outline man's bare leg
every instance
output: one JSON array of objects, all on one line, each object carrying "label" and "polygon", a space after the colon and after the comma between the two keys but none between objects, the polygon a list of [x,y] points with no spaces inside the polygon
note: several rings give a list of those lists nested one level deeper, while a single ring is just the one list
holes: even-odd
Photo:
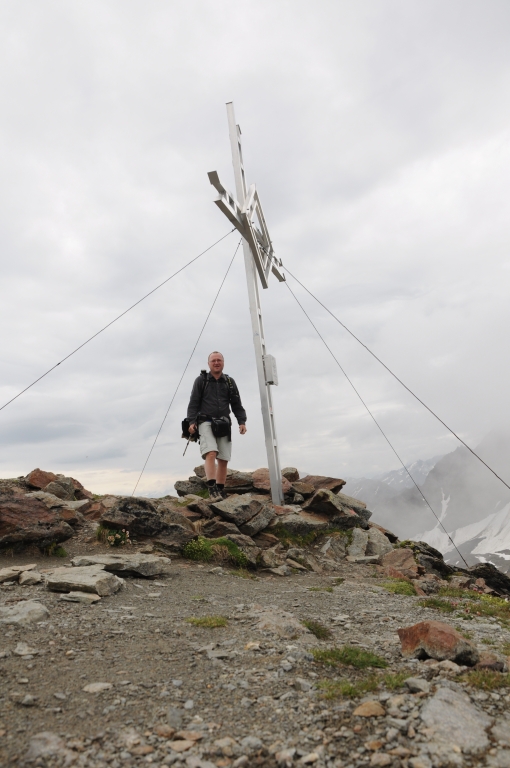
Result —
[{"label": "man's bare leg", "polygon": [[224,486],[226,480],[227,472],[227,468],[228,462],[225,460],[217,459],[216,482]]},{"label": "man's bare leg", "polygon": [[[207,480],[216,480],[216,460],[217,452],[211,451],[206,454],[205,459],[205,472]],[[225,470],[225,477],[226,475],[226,468]],[[228,462],[222,462],[226,464]]]}]

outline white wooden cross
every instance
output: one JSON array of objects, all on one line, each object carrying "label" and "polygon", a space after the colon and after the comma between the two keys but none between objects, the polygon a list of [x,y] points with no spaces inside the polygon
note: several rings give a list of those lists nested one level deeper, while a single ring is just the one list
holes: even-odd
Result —
[{"label": "white wooden cross", "polygon": [[253,183],[247,190],[242,153],[240,127],[236,125],[233,105],[230,101],[227,105],[227,111],[237,198],[222,185],[216,171],[208,173],[209,180],[219,193],[215,203],[242,235],[249,301],[265,438],[273,504],[283,505],[284,501],[273,405],[270,386],[278,384],[275,360],[273,356],[267,354],[262,319],[262,315],[257,278],[257,274],[264,289],[268,288],[269,273],[272,271],[279,281],[286,281],[281,262],[275,256],[256,187]]}]

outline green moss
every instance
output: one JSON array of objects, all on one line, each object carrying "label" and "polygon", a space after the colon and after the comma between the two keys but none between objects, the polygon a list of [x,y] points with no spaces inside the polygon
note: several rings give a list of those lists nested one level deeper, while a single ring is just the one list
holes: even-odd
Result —
[{"label": "green moss", "polygon": [[323,625],[319,622],[311,620],[306,620],[301,623],[318,639],[323,640],[329,640],[332,636],[331,630]]},{"label": "green moss", "polygon": [[381,586],[391,593],[396,594],[410,596],[416,596],[416,591],[414,585],[410,582],[406,580],[402,579],[392,579],[381,584]]},{"label": "green moss", "polygon": [[187,622],[196,626],[208,628],[214,628],[223,627],[227,626],[228,622],[227,618],[223,616],[213,615],[212,616],[198,617],[191,617],[186,619]]},{"label": "green moss", "polygon": [[426,599],[419,602],[420,607],[431,608],[440,611],[444,613],[452,613],[457,610],[457,606],[451,603],[450,601],[435,597],[431,597]]},{"label": "green moss", "polygon": [[68,556],[68,554],[64,547],[60,543],[54,542],[47,547],[43,550],[43,554],[50,557],[59,557],[63,558]]},{"label": "green moss", "polygon": [[368,667],[383,668],[388,666],[387,661],[373,653],[360,648],[349,646],[345,646],[341,648],[335,647],[323,650],[319,649],[313,649],[312,653],[316,662],[322,663],[331,666],[351,666],[359,669],[363,669]]},{"label": "green moss", "polygon": [[317,684],[317,688],[322,692],[322,698],[330,700],[341,697],[354,698],[368,692],[372,692],[378,689],[378,679],[374,676],[362,680],[353,682],[348,680],[325,680],[321,681]]},{"label": "green moss", "polygon": [[387,673],[382,676],[381,680],[388,689],[393,690],[403,687],[405,681],[409,676],[409,672],[403,672],[399,673]]},{"label": "green moss", "polygon": [[187,543],[183,548],[182,553],[184,557],[194,560],[207,562],[216,561],[223,562],[227,561],[244,569],[248,564],[248,560],[246,556],[235,543],[223,537],[215,539],[208,539],[199,536],[198,538]]}]

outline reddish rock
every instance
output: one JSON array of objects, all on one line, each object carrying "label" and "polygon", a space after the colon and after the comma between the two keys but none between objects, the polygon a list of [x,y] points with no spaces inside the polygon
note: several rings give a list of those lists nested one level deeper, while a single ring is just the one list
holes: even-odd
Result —
[{"label": "reddish rock", "polygon": [[106,510],[104,506],[101,501],[96,501],[88,505],[85,511],[80,510],[88,520],[99,520],[102,515]]},{"label": "reddish rock", "polygon": [[341,479],[323,476],[306,475],[308,476],[301,478],[301,482],[307,483],[313,486],[316,490],[321,489],[326,489],[335,493],[341,490],[341,488],[345,485],[346,481]]},{"label": "reddish rock", "polygon": [[[270,493],[271,490],[269,472],[268,468],[261,468],[254,471],[252,474],[253,485],[255,489],[265,492]],[[289,493],[291,486],[290,482],[284,477],[282,477],[282,489],[284,494]]]},{"label": "reddish rock", "polygon": [[381,564],[386,575],[392,578],[405,578],[413,580],[417,578],[421,570],[415,560],[413,550],[406,548],[397,548],[387,553],[381,558]]},{"label": "reddish rock", "polygon": [[276,515],[279,516],[291,514],[298,512],[300,508],[294,506],[286,505],[282,506],[278,505],[272,505]]},{"label": "reddish rock", "polygon": [[462,665],[473,666],[479,661],[479,653],[474,644],[463,636],[452,627],[445,623],[437,621],[425,621],[406,628],[402,628],[397,630],[401,643],[403,658],[416,658],[420,659],[431,658],[438,660],[450,660]]},{"label": "reddish rock", "polygon": [[25,480],[27,484],[35,488],[40,490],[46,487],[50,483],[56,480],[57,476],[53,473],[44,471],[38,468],[36,468],[29,473],[26,477]]},{"label": "reddish rock", "polygon": [[86,489],[84,487],[79,481],[71,477],[70,479],[73,485],[75,492],[75,497],[77,500],[92,499],[94,498],[94,494]]},{"label": "reddish rock", "polygon": [[0,545],[27,544],[35,544],[40,547],[48,547],[51,543],[65,541],[73,535],[73,530],[63,518],[59,508],[50,509],[41,501],[33,497],[22,496],[8,493],[0,493]]}]

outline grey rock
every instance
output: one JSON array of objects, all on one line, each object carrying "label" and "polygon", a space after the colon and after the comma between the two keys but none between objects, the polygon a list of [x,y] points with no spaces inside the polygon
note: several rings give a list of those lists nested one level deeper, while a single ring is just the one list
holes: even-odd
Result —
[{"label": "grey rock", "polygon": [[286,639],[292,639],[301,634],[310,635],[309,630],[304,627],[291,613],[275,608],[265,608],[253,612],[251,616],[257,619],[256,629],[263,631],[267,631]]},{"label": "grey rock", "polygon": [[269,526],[270,531],[273,527],[283,529],[294,535],[305,535],[331,527],[331,520],[324,515],[320,515],[304,511],[298,511],[276,517]]},{"label": "grey rock", "polygon": [[283,564],[282,562],[283,552],[281,545],[278,544],[274,547],[262,550],[260,557],[261,565],[268,568],[276,568]]},{"label": "grey rock", "polygon": [[277,576],[281,576],[283,577],[292,575],[292,570],[287,564],[283,564],[269,569],[271,573]]},{"label": "grey rock", "polygon": [[75,501],[74,487],[71,481],[67,483],[65,479],[51,482],[43,489],[45,493],[51,494],[63,500]]},{"label": "grey rock", "polygon": [[234,494],[222,501],[218,502],[214,502],[210,505],[214,511],[224,519],[235,524],[239,527],[257,515],[263,508],[263,503],[249,494],[243,495]]},{"label": "grey rock", "polygon": [[37,760],[49,757],[58,757],[64,760],[65,764],[69,764],[76,759],[76,753],[66,748],[64,740],[55,733],[46,731],[35,734],[30,738],[29,747],[24,759],[27,763],[31,763]]},{"label": "grey rock", "polygon": [[72,565],[77,567],[93,565],[102,565],[106,571],[120,573],[118,572],[137,573],[146,577],[169,573],[171,568],[171,562],[169,558],[148,554],[112,554],[103,555],[90,555],[74,557],[71,561]]},{"label": "grey rock", "polygon": [[96,594],[77,591],[72,591],[68,593],[62,593],[59,599],[66,602],[72,602],[81,603],[87,605],[92,605],[101,600],[100,596]]},{"label": "grey rock", "polygon": [[11,606],[0,608],[0,623],[7,624],[20,625],[24,626],[39,621],[46,619],[49,615],[48,609],[43,605],[35,601],[23,601]]},{"label": "grey rock", "polygon": [[510,768],[510,750],[506,749],[502,749],[497,751],[496,755],[488,755],[487,760],[487,765],[491,768]]},{"label": "grey rock", "polygon": [[42,580],[42,574],[35,570],[20,572],[19,581],[19,585],[32,586],[41,582]]},{"label": "grey rock", "polygon": [[216,517],[215,519],[210,520],[203,526],[202,533],[206,538],[219,538],[229,534],[240,534],[239,528],[233,523],[231,523]]},{"label": "grey rock", "polygon": [[184,496],[188,494],[195,494],[206,489],[207,487],[206,481],[202,479],[195,476],[191,476],[188,481],[177,481],[174,486],[179,496]]},{"label": "grey rock", "polygon": [[123,584],[123,580],[111,573],[105,571],[103,566],[99,565],[91,565],[93,566],[66,568],[58,568],[45,575],[47,588],[52,591],[65,592],[78,591],[95,593],[101,596],[111,595],[118,591]]},{"label": "grey rock", "polygon": [[344,536],[329,537],[321,549],[321,553],[327,558],[335,561],[339,561],[345,558],[347,553],[346,548],[347,544]]},{"label": "grey rock", "polygon": [[359,528],[354,528],[352,532],[352,541],[347,547],[347,555],[350,557],[365,557],[368,540],[368,532]]},{"label": "grey rock", "polygon": [[493,727],[491,732],[495,740],[499,742],[502,742],[510,747],[510,715],[506,715],[505,717],[497,721]]},{"label": "grey rock", "polygon": [[37,702],[37,697],[34,696],[30,694],[26,694],[21,700],[20,703],[22,706],[29,707],[36,706]]},{"label": "grey rock", "polygon": [[382,556],[393,549],[392,545],[385,535],[375,527],[370,527],[368,531],[368,541],[365,553],[368,556]]},{"label": "grey rock", "polygon": [[486,749],[489,745],[486,730],[492,721],[490,717],[472,704],[469,698],[464,692],[451,690],[450,688],[441,687],[436,692],[434,696],[426,701],[421,711],[421,719],[426,727],[432,729],[432,740],[458,746],[461,750],[476,753]]},{"label": "grey rock", "polygon": [[429,693],[430,691],[430,683],[426,679],[422,678],[417,678],[411,677],[405,680],[405,684],[411,693],[420,693],[418,692]]},{"label": "grey rock", "polygon": [[299,473],[297,469],[293,467],[285,467],[281,472],[282,476],[286,478],[291,483],[299,480]]},{"label": "grey rock", "polygon": [[303,692],[307,692],[311,690],[313,686],[310,682],[305,679],[301,678],[297,677],[299,678],[295,678],[294,683],[295,688]]},{"label": "grey rock", "polygon": [[244,750],[249,751],[254,751],[262,748],[263,746],[261,739],[255,736],[247,736],[242,739],[240,743]]},{"label": "grey rock", "polygon": [[235,543],[238,547],[245,555],[250,565],[256,565],[258,561],[258,558],[261,553],[261,550],[250,537],[242,534],[227,534],[225,538]]},{"label": "grey rock", "polygon": [[250,536],[254,536],[261,531],[265,529],[276,516],[273,506],[266,505],[252,518],[241,526],[240,531],[244,534]]},{"label": "grey rock", "polygon": [[10,581],[17,581],[21,574],[26,571],[29,571],[36,568],[36,564],[32,564],[24,566],[12,566],[0,569],[0,583],[4,583]]},{"label": "grey rock", "polygon": [[373,563],[375,564],[380,562],[380,556],[346,556],[346,561],[361,564],[368,564]]},{"label": "grey rock", "polygon": [[329,490],[323,489],[319,489],[303,506],[303,510],[320,514],[325,515],[329,518],[330,525],[336,527],[343,529],[348,529],[358,527],[367,528],[367,521],[371,514],[368,510],[363,510],[359,507],[359,512],[354,511],[353,509],[342,503],[341,499],[336,494]]},{"label": "grey rock", "polygon": [[177,546],[181,546],[196,536],[191,521],[172,507],[170,503],[158,504],[148,499],[132,497],[122,497],[101,515],[101,523],[110,528],[128,530],[132,536],[145,536],[162,538],[169,547],[173,543]]},{"label": "grey rock", "polygon": [[178,730],[182,727],[182,719],[183,715],[182,711],[178,709],[173,707],[169,707],[166,711],[166,718],[168,725]]}]

